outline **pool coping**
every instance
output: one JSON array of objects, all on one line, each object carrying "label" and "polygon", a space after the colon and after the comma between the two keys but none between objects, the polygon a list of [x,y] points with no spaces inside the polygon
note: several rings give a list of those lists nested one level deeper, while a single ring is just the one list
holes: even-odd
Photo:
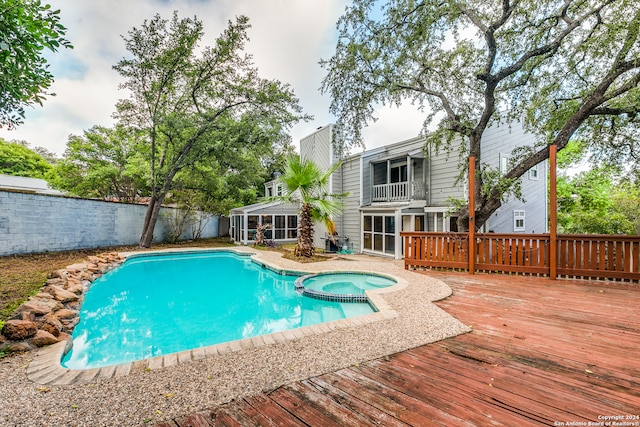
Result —
[{"label": "pool coping", "polygon": [[[155,370],[216,356],[298,340],[306,337],[328,333],[337,329],[352,328],[398,317],[398,312],[392,308],[382,295],[400,291],[408,287],[408,281],[393,274],[374,272],[370,273],[388,277],[396,281],[395,285],[385,288],[366,290],[369,301],[377,311],[369,314],[317,324],[279,332],[232,341],[127,363],[98,368],[82,369],[69,369],[61,365],[62,356],[71,348],[72,338],[40,349],[27,367],[27,376],[29,380],[42,385],[55,385],[86,384],[100,378],[105,379],[128,376],[133,371]],[[310,269],[292,270],[273,263],[263,255],[269,252],[250,250],[246,248],[225,247],[226,248],[195,249],[174,249],[146,252],[133,252],[121,253],[125,258],[156,254],[223,251],[251,257],[252,261],[279,274],[304,275],[319,273]],[[360,270],[322,270],[321,273],[354,273]]]}]

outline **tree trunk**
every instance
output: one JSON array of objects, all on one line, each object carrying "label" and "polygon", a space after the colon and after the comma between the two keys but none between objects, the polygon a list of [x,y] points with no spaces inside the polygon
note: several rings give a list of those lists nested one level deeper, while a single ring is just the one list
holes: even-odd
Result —
[{"label": "tree trunk", "polygon": [[159,215],[159,211],[161,207],[162,200],[157,197],[152,197],[147,208],[145,216],[145,221],[142,233],[140,240],[139,246],[143,248],[150,248],[152,241],[155,227]]},{"label": "tree trunk", "polygon": [[312,207],[308,204],[303,204],[300,210],[300,223],[298,229],[297,245],[295,251],[296,256],[312,257],[315,253],[315,249],[313,245],[313,224],[311,214]]}]

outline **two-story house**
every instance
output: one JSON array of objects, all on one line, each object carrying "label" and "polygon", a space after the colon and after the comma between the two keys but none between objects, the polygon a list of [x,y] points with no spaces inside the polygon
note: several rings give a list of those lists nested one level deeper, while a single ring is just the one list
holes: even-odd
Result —
[{"label": "two-story house", "polygon": [[[337,244],[333,244],[323,226],[319,224],[315,226],[314,243],[317,247],[334,250],[347,249],[355,253],[366,253],[403,258],[400,231],[456,231],[457,219],[453,211],[453,199],[468,200],[468,182],[456,179],[459,175],[457,150],[437,152],[427,147],[423,137],[417,137],[369,150],[340,159],[334,152],[332,124],[318,129],[300,141],[300,156],[314,160],[325,171],[333,162],[342,161],[342,165],[331,177],[328,190],[333,193],[348,193],[343,214],[336,219]],[[533,167],[521,180],[523,201],[511,198],[484,224],[483,231],[535,233],[544,233],[547,227],[547,195],[546,162]],[[258,224],[272,223],[274,231],[266,236],[277,241],[291,241],[295,239],[296,207],[272,203],[248,206],[231,210],[232,238],[238,243],[249,244]],[[510,153],[515,147],[532,144],[534,140],[517,125],[488,129],[483,138],[483,162],[506,170]],[[277,179],[264,185],[276,194],[278,184]]]}]

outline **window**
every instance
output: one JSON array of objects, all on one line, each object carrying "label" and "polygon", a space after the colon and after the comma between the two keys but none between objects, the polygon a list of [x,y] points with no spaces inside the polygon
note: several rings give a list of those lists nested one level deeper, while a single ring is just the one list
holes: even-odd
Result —
[{"label": "window", "polygon": [[279,183],[278,185],[277,183],[276,190],[277,196],[282,196],[283,194],[283,185]]},{"label": "window", "polygon": [[506,155],[500,153],[499,158],[499,165],[500,173],[502,174],[506,174],[508,170],[510,161],[510,157]]},{"label": "window", "polygon": [[514,221],[514,231],[525,231],[525,211],[523,210],[515,210],[513,211]]},{"label": "window", "polygon": [[288,215],[287,218],[287,237],[288,239],[292,239],[297,238],[297,227],[298,219],[297,215]]},{"label": "window", "polygon": [[286,226],[285,228],[286,222],[286,217],[283,215],[276,215],[274,218],[274,238],[277,239],[285,239],[286,233]]},{"label": "window", "polygon": [[405,165],[393,166],[392,167],[390,171],[390,182],[393,183],[403,182],[407,182],[407,168],[406,163]]},{"label": "window", "polygon": [[538,180],[538,165],[536,165],[529,169],[529,179],[532,180]]},{"label": "window", "polygon": [[255,240],[255,237],[259,220],[259,217],[256,215],[249,215],[248,218],[248,223],[247,227],[248,233],[248,240]]},{"label": "window", "polygon": [[384,253],[392,255],[395,254],[395,216],[389,215],[365,215],[363,218],[363,249],[376,252]]}]

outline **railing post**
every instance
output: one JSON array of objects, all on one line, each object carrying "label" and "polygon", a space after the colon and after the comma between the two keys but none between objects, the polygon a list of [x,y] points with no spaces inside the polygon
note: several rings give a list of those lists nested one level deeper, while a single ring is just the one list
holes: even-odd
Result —
[{"label": "railing post", "polygon": [[475,274],[475,223],[474,219],[475,215],[475,157],[471,156],[469,158],[469,206],[468,243],[468,266],[469,274]]},{"label": "railing post", "polygon": [[556,158],[557,150],[557,146],[553,143],[549,148],[549,160],[550,164],[549,168],[550,172],[550,203],[549,210],[550,232],[549,263],[549,273],[550,279],[555,280],[557,277],[557,263],[558,259],[557,242],[557,199],[556,174],[557,162]]}]

